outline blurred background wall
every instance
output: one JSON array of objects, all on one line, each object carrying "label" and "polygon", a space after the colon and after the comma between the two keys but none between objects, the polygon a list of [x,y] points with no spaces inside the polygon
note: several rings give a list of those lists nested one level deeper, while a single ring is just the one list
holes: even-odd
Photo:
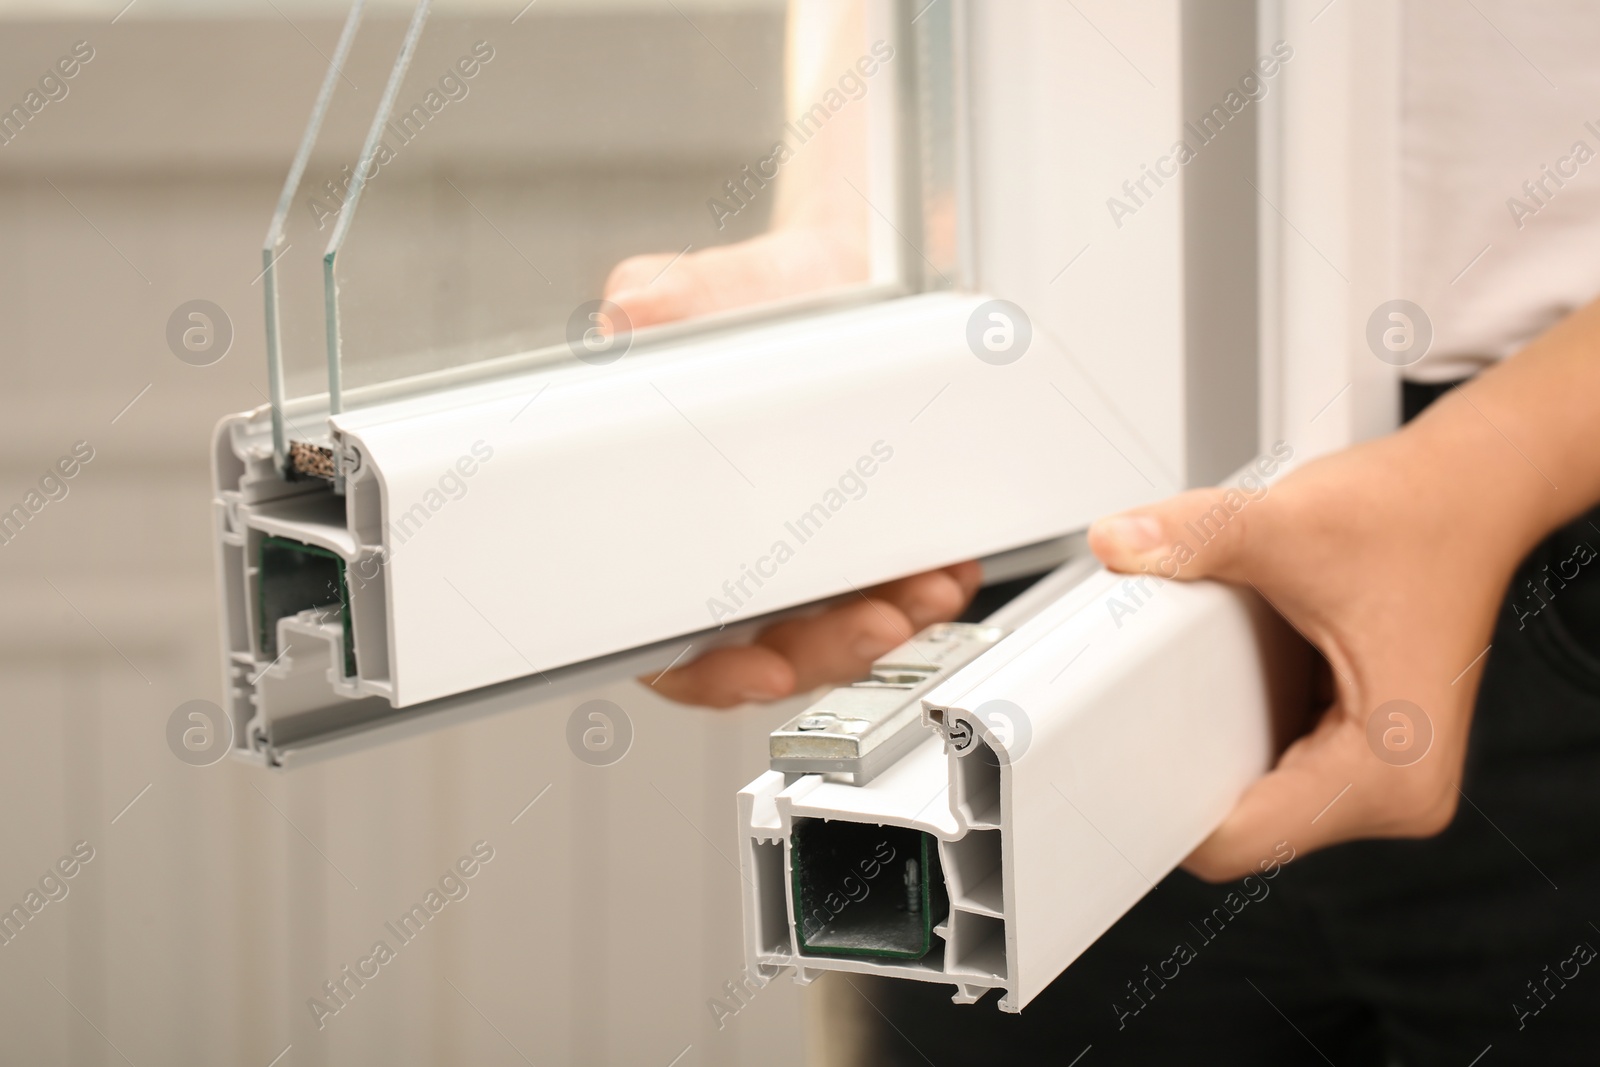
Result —
[{"label": "blurred background wall", "polygon": [[[188,699],[220,700],[207,441],[218,416],[264,403],[266,387],[260,282],[260,241],[343,16],[342,5],[308,0],[205,5],[81,3],[0,4],[0,105],[16,103],[81,40],[95,56],[0,151],[0,510],[22,501],[48,467],[86,441],[94,457],[0,554],[0,908],[20,902],[82,840],[94,855],[0,950],[0,1023],[6,1063],[149,1064],[792,1064],[804,1059],[801,991],[785,979],[765,987],[721,1026],[707,1003],[742,973],[733,793],[763,767],[765,735],[792,707],[722,714],[672,707],[631,681],[596,692],[626,709],[637,733],[629,755],[609,768],[579,763],[563,740],[574,697],[282,775],[232,761],[194,768],[173,757],[164,734],[172,710]],[[781,80],[782,4],[541,3],[538,13],[568,67],[529,65],[540,133],[507,181],[559,186],[554,198],[626,184],[614,232],[535,230],[537,209],[501,224],[539,244],[542,259],[592,278],[622,239],[656,252],[762,131],[721,122],[702,129],[694,157],[671,153],[657,114],[619,109],[601,138],[562,128],[560,104],[576,76],[630,77],[657,51],[701,46],[701,30],[777,88]],[[468,888],[321,1026],[306,1003],[377,942],[478,841],[494,850]],[[164,340],[169,314],[196,297],[224,307],[236,335],[227,357],[207,368],[180,363]],[[351,70],[357,84],[377,86],[382,72]],[[485,9],[509,20],[521,3]]]}]

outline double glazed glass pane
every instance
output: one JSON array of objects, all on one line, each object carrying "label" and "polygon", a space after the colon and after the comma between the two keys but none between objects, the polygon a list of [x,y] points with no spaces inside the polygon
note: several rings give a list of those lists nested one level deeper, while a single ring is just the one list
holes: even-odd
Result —
[{"label": "double glazed glass pane", "polygon": [[319,208],[334,198],[359,152],[395,60],[406,22],[375,17],[369,4],[358,1],[351,7],[336,41],[316,43],[331,62],[320,85],[301,87],[316,93],[307,126],[260,251],[276,449],[282,459],[286,437],[306,442],[319,436],[310,401],[328,388],[328,351],[323,254],[337,220]]},{"label": "double glazed glass pane", "polygon": [[[327,390],[332,411],[457,378],[575,358],[602,364],[658,334],[752,312],[906,292],[950,280],[929,258],[948,257],[950,240],[922,233],[934,198],[926,180],[941,173],[929,146],[912,140],[926,117],[910,105],[942,72],[915,55],[944,13],[919,18],[911,6],[879,0],[479,0],[369,10],[333,89],[328,118],[291,199],[279,275],[286,310],[280,344],[286,399]],[[375,78],[365,57],[387,48],[391,70]],[[354,136],[345,111],[365,105],[367,122]],[[324,290],[308,301],[312,258]]]}]

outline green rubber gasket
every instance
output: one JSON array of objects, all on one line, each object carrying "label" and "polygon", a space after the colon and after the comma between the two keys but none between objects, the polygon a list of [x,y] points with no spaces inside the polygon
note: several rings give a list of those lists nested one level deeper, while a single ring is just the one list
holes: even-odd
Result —
[{"label": "green rubber gasket", "polygon": [[[258,553],[257,594],[260,647],[269,660],[277,657],[276,621],[308,609],[337,603],[340,608],[343,633],[343,674],[352,678],[357,672],[345,559],[332,551],[286,538],[268,535],[262,538]],[[286,575],[281,562],[272,558],[279,553],[329,560],[333,562],[336,581],[322,580],[320,587],[310,569],[301,564],[304,574]],[[289,605],[280,602],[272,604],[269,617],[269,599],[279,599],[269,595],[269,580],[286,577],[291,583],[299,582]],[[327,589],[327,596],[319,599],[315,594],[318,589]],[[327,588],[336,584],[336,590]]]}]

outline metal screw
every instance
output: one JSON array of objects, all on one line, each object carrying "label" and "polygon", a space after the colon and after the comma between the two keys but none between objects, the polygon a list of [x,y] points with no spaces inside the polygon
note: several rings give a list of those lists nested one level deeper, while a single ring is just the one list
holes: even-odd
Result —
[{"label": "metal screw", "polygon": [[801,731],[818,731],[827,730],[833,722],[830,718],[821,716],[810,716],[800,719],[796,728]]}]

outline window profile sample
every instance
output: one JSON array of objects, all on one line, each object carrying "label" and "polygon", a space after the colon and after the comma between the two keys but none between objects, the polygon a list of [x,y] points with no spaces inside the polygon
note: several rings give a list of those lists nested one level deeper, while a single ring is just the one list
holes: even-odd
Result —
[{"label": "window profile sample", "polygon": [[1120,618],[1111,605],[1125,603],[1127,580],[1081,559],[1060,568],[986,621],[1013,632],[920,699],[922,736],[918,745],[861,785],[838,773],[765,772],[737,795],[746,951],[751,972],[769,978],[788,970],[803,984],[832,969],[953,985],[956,1003],[973,1003],[997,989],[1002,1011],[1018,1012],[1204,839],[1274,758],[1272,724],[1308,692],[1310,648],[1258,595],[1212,582],[1183,583],[1144,578],[1138,610]]},{"label": "window profile sample", "polygon": [[[282,765],[346,744],[556,692],[580,674],[703,649],[767,619],[903,575],[1050,540],[1176,487],[1196,434],[1183,419],[1186,383],[1195,372],[1179,289],[1189,257],[1183,220],[1151,213],[1116,255],[1134,254],[1149,285],[1116,287],[1039,251],[1040,221],[1014,209],[1016,157],[1070,142],[1085,160],[1179,115],[1179,96],[1154,98],[1114,131],[1060,108],[1074,139],[970,141],[1004,114],[1005,91],[971,85],[962,20],[1012,17],[962,4],[869,3],[834,38],[788,41],[782,4],[536,5],[524,12],[479,5],[356,9],[336,50],[262,256],[271,291],[272,403],[222,420],[214,440],[214,505],[228,705],[241,753]],[[864,171],[824,167],[865,233],[865,273],[836,274],[826,287],[625,329],[626,347],[597,359],[587,340],[621,321],[590,309],[618,264],[652,253],[644,287],[672,285],[696,258],[771,239],[793,180],[857,142],[864,137]],[[268,538],[306,560],[336,558],[343,595],[264,607],[287,587]],[[1112,336],[1139,348],[1139,368],[1106,370],[1098,342]],[[1095,174],[1054,167],[1066,184],[1091,190]],[[1026,340],[999,359],[990,342],[996,333]],[[1012,67],[988,65],[986,79],[1003,82]],[[572,110],[528,103],[572,96]]]}]

